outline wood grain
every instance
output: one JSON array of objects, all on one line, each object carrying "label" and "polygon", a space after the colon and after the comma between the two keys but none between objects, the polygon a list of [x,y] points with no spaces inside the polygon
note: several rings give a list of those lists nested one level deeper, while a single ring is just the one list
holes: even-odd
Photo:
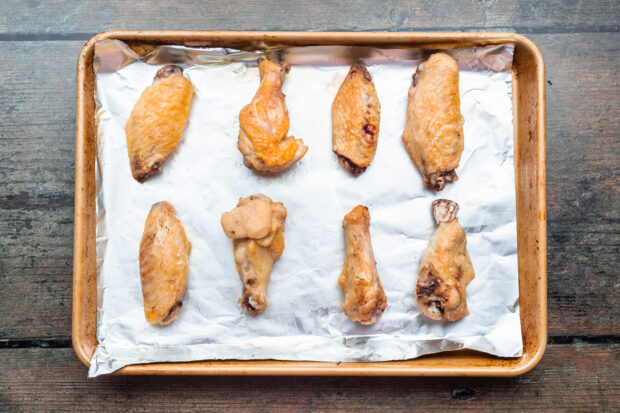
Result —
[{"label": "wood grain", "polygon": [[13,43],[0,41],[0,65],[6,68],[0,78],[0,180],[3,184],[0,188],[0,274],[4,285],[0,292],[0,308],[4,314],[11,313],[0,324],[0,338],[70,336],[71,283],[73,242],[73,214],[75,86],[75,64],[82,42]]},{"label": "wood grain", "polygon": [[[69,338],[70,329],[74,143],[75,60],[82,45],[81,41],[23,42],[0,42],[0,63],[4,71],[0,79],[0,180],[5,184],[0,187],[0,275],[4,284],[0,292],[0,309],[12,315],[0,319],[0,338]],[[592,34],[547,34],[530,36],[541,48],[546,59],[548,83],[547,87],[549,262],[549,335],[618,335],[620,315],[617,299],[620,287],[617,282],[620,226],[618,203],[618,162],[620,151],[618,139],[620,105],[618,83],[613,69],[618,63],[620,36],[616,33]]]},{"label": "wood grain", "polygon": [[487,30],[514,31],[525,33],[587,31],[591,32],[614,31],[618,29],[618,4],[612,0],[599,0],[572,2],[557,0],[540,2],[491,0],[454,1],[446,0],[430,0],[414,2],[399,0],[378,1],[370,0],[343,0],[336,3],[327,1],[286,0],[280,1],[241,0],[200,2],[187,0],[163,1],[150,0],[137,2],[113,0],[103,2],[96,0],[71,1],[57,0],[36,1],[5,0],[5,13],[0,13],[0,39],[56,39],[60,38],[85,39],[101,31],[113,30],[303,30],[377,30],[382,31],[433,30]]},{"label": "wood grain", "polygon": [[71,349],[28,349],[0,350],[0,411],[53,411],[78,409],[82,411],[132,410],[149,411],[222,411],[226,410],[279,411],[385,411],[419,409],[426,411],[454,409],[458,411],[521,411],[528,409],[559,411],[617,411],[620,407],[620,345],[551,345],[538,368],[517,379],[420,378],[322,377],[149,377],[109,376],[86,380],[86,370],[76,359]]},{"label": "wood grain", "polygon": [[620,202],[620,136],[618,132],[620,125],[620,90],[615,72],[606,68],[620,65],[620,33],[601,35],[582,35],[544,36],[544,41],[539,41],[537,35],[531,38],[539,44],[546,59],[547,75],[547,189],[548,231],[548,293],[550,334],[616,334],[620,333],[620,307],[618,303],[620,288],[617,277],[620,272],[620,210],[617,206]]}]

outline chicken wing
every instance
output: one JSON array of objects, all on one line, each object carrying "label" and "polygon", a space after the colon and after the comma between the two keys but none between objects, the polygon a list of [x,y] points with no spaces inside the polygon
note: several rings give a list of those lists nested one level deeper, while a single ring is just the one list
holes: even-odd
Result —
[{"label": "chicken wing", "polygon": [[362,324],[372,324],[378,321],[387,305],[387,300],[378,275],[370,238],[369,227],[370,218],[368,210],[365,206],[358,205],[344,217],[343,224],[345,233],[346,253],[343,269],[339,277],[338,282],[345,295],[343,309],[352,321],[356,321]]},{"label": "chicken wing", "polygon": [[416,288],[417,301],[426,315],[434,320],[446,319],[450,321],[456,321],[469,315],[466,299],[466,286],[475,278],[474,269],[466,248],[467,242],[465,233],[456,216],[459,207],[456,202],[440,199],[432,202],[433,214],[439,226],[432,237],[428,246],[422,256],[418,282]]},{"label": "chicken wing", "polygon": [[366,67],[362,64],[354,64],[340,87],[332,105],[332,129],[333,151],[337,154],[340,165],[354,175],[359,175],[365,171],[374,158],[377,146],[380,120],[380,105],[372,78]]},{"label": "chicken wing", "polygon": [[266,294],[268,285],[274,262],[281,256],[285,246],[284,233],[287,210],[281,202],[273,202],[268,196],[258,194],[241,199],[233,210],[223,213],[221,217],[221,225],[226,235],[233,240],[233,250],[236,269],[243,284],[242,296],[239,300],[243,310],[254,316],[265,311],[268,305]]},{"label": "chicken wing", "polygon": [[139,259],[141,280],[145,315],[148,322],[154,325],[158,324],[165,325],[177,318],[185,291],[191,245],[187,238],[182,224],[176,216],[175,210],[170,203],[163,201],[153,205],[147,218],[144,231],[140,245]]},{"label": "chicken wing", "polygon": [[163,67],[157,72],[152,85],[146,88],[135,105],[126,123],[125,128],[127,147],[132,175],[139,182],[143,182],[151,176],[161,170],[161,165],[170,154],[176,149],[183,133],[190,109],[193,92],[193,84],[183,76],[183,69],[173,65],[168,65]]},{"label": "chicken wing", "polygon": [[289,128],[289,118],[282,87],[284,76],[289,70],[289,66],[285,63],[277,64],[268,60],[262,60],[259,65],[261,83],[257,92],[251,102],[242,109],[239,115],[240,129],[238,140],[238,148],[243,156],[244,163],[248,168],[252,168],[261,173],[276,173],[287,169],[303,157],[308,149],[301,139],[296,139],[292,136],[286,136]]},{"label": "chicken wing", "polygon": [[442,190],[445,182],[452,182],[458,179],[455,169],[459,164],[464,145],[463,128],[464,121],[460,111],[459,82],[459,70],[456,61],[448,55],[443,53],[435,53],[427,60],[419,65],[413,77],[413,82],[409,92],[406,125],[402,136],[402,140],[415,164],[423,176],[426,187],[438,191]]}]

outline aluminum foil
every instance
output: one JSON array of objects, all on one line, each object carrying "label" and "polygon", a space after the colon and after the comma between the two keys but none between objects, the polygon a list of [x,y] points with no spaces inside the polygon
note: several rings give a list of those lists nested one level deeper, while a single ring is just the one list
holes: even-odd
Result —
[{"label": "aluminum foil", "polygon": [[[426,190],[400,139],[405,123],[407,94],[416,65],[430,52],[425,50],[330,46],[244,51],[163,46],[141,59],[119,41],[98,43],[95,57],[98,146],[97,162],[98,346],[90,364],[89,377],[111,372],[129,364],[214,359],[265,359],[346,362],[402,360],[437,352],[470,348],[505,358],[523,354],[519,310],[511,84],[513,44],[450,51],[460,65],[461,110],[464,116],[465,147],[457,173],[460,179],[439,193]],[[196,91],[185,135],[175,154],[164,163],[162,172],[141,185],[131,177],[123,126],[142,91],[151,83],[155,73],[164,63],[182,64]],[[275,265],[268,290],[269,308],[256,318],[245,314],[237,303],[242,287],[233,261],[232,244],[220,227],[220,214],[235,207],[238,198],[261,192],[286,205],[286,249]],[[303,139],[310,149],[300,162],[278,177],[259,177],[244,166],[237,145],[239,110],[251,100],[259,84],[257,60],[264,55],[292,63],[283,87],[290,116],[290,134]],[[455,323],[432,321],[422,314],[413,296],[422,253],[436,227],[431,216],[431,201],[444,197],[460,203],[459,220],[464,227],[476,276],[466,289],[470,316]],[[186,294],[178,319],[166,327],[154,327],[145,321],[137,251],[150,205],[165,199],[173,204],[192,244]],[[365,173],[355,178],[341,168],[331,148],[331,103],[351,63],[363,59],[373,77],[381,105],[381,124],[376,157]],[[389,304],[380,321],[368,327],[351,322],[342,310],[343,294],[336,282],[344,261],[343,216],[357,204],[367,205],[371,215],[371,234],[378,270]]]}]

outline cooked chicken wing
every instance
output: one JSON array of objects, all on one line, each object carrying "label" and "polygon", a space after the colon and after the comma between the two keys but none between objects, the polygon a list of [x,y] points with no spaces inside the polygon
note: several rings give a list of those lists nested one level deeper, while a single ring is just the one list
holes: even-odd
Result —
[{"label": "cooked chicken wing", "polygon": [[287,169],[303,157],[308,149],[301,140],[287,135],[289,127],[289,118],[282,89],[285,74],[289,72],[289,66],[285,63],[277,64],[268,60],[262,60],[259,65],[261,83],[257,92],[251,102],[242,109],[239,116],[240,126],[240,131],[238,139],[238,148],[243,156],[244,164],[249,168],[253,168],[260,173],[275,173]]},{"label": "cooked chicken wing", "polygon": [[402,136],[402,140],[415,164],[423,176],[426,187],[438,191],[442,190],[445,182],[452,182],[458,179],[455,169],[459,164],[464,145],[463,128],[464,121],[460,111],[459,82],[459,70],[456,61],[446,53],[435,53],[427,60],[419,65],[413,77],[413,83],[409,91],[409,96],[406,125]]},{"label": "cooked chicken wing", "polygon": [[428,246],[422,256],[418,282],[416,288],[417,300],[423,311],[427,316],[433,319],[446,319],[450,321],[455,321],[466,317],[469,313],[466,300],[466,287],[474,277],[474,269],[466,248],[467,242],[465,233],[456,216],[459,208],[457,203],[443,199],[439,199],[432,202],[433,214],[439,226],[432,237]]},{"label": "cooked chicken wing", "polygon": [[352,321],[356,321],[362,324],[372,324],[378,321],[387,305],[387,300],[378,275],[370,238],[369,227],[370,218],[368,210],[365,206],[358,205],[344,217],[343,224],[345,233],[346,253],[343,269],[339,277],[338,282],[345,294],[344,311]]},{"label": "cooked chicken wing", "polygon": [[354,64],[340,87],[332,105],[332,128],[333,150],[338,156],[340,165],[354,175],[360,175],[369,166],[375,155],[378,139],[380,119],[380,105],[372,78],[366,67],[362,64]]},{"label": "cooked chicken wing", "polygon": [[126,123],[125,128],[127,147],[132,175],[137,181],[142,182],[161,170],[161,165],[170,154],[176,149],[183,133],[190,109],[193,92],[193,84],[183,76],[183,69],[173,65],[168,65],[163,67],[157,72],[152,85],[146,88],[135,105]]},{"label": "cooked chicken wing", "polygon": [[140,245],[139,259],[144,308],[146,318],[149,323],[165,325],[175,320],[182,305],[183,296],[185,292],[189,257],[191,245],[187,238],[182,224],[176,216],[175,210],[170,203],[163,201],[153,205],[147,218],[144,231]]},{"label": "cooked chicken wing", "polygon": [[285,245],[284,237],[285,221],[287,213],[286,209],[282,203],[273,201],[265,195],[259,194],[240,199],[234,210],[223,213],[221,217],[222,228],[227,236],[233,240],[233,252],[237,271],[243,284],[242,296],[239,300],[243,310],[254,316],[265,311],[268,305],[266,294],[268,285],[274,262],[281,256]]}]

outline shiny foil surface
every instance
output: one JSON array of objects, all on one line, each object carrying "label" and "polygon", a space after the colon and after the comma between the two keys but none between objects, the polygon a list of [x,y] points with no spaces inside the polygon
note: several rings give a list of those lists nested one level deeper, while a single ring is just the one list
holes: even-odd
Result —
[{"label": "shiny foil surface", "polygon": [[[465,147],[457,172],[459,179],[438,193],[424,189],[423,181],[401,141],[407,106],[407,94],[417,65],[431,50],[328,46],[244,51],[161,46],[141,59],[119,40],[97,43],[95,55],[97,122],[97,190],[98,346],[90,364],[89,377],[106,374],[129,364],[217,359],[263,359],[356,362],[412,359],[425,354],[468,348],[503,357],[519,357],[522,353],[518,280],[512,98],[512,44],[448,51],[459,62],[461,107],[464,118]],[[182,141],[174,154],[164,162],[161,173],[140,184],[131,177],[124,126],[135,103],[163,63],[180,64],[196,89],[190,115]],[[225,236],[220,224],[220,214],[235,207],[239,198],[260,192],[287,206],[286,247],[281,258],[275,263],[268,290],[269,309],[255,318],[245,313],[237,302],[243,289],[233,261],[232,241]],[[251,100],[259,85],[257,60],[264,55],[292,64],[283,86],[290,118],[289,134],[302,139],[309,149],[304,159],[282,174],[274,177],[259,176],[244,166],[237,145],[239,110]],[[456,201],[460,206],[458,217],[467,234],[469,252],[477,276],[466,289],[470,315],[457,322],[434,321],[423,315],[414,296],[421,256],[436,228],[431,212],[431,201],[442,197]],[[166,327],[151,326],[144,317],[138,256],[145,221],[152,204],[165,200],[173,204],[192,244],[186,292],[179,318]],[[331,103],[352,62],[362,60],[369,66],[381,105],[381,122],[376,156],[366,172],[356,178],[341,168],[332,150]],[[359,203],[370,208],[370,230],[378,272],[389,302],[378,323],[366,326],[351,322],[342,310],[343,292],[336,283],[344,262],[343,216]]]}]

